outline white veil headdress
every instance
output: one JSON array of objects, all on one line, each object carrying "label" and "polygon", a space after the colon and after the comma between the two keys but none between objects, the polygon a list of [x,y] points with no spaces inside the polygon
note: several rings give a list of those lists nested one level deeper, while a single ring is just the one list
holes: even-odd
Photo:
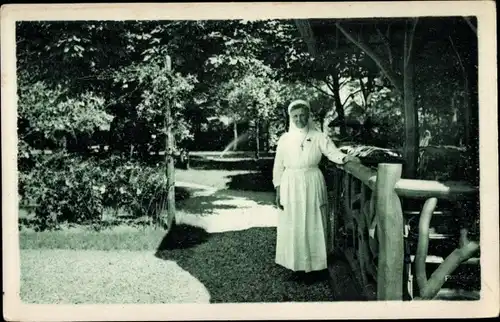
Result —
[{"label": "white veil headdress", "polygon": [[[307,101],[298,99],[294,101],[289,104],[288,108],[289,128],[288,132],[291,134],[294,134],[298,136],[302,136],[307,135],[308,132],[311,131],[315,130],[316,128],[311,115],[311,110],[310,105]],[[292,119],[290,113],[296,106],[300,106],[307,109],[309,113],[308,124],[302,129],[297,128]]]}]

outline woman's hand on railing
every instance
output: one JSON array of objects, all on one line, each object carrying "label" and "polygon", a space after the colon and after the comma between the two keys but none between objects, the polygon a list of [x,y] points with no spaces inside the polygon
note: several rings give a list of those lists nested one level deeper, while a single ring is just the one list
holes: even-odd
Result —
[{"label": "woman's hand on railing", "polygon": [[282,205],[281,206],[280,193],[280,188],[278,185],[276,188],[276,192],[275,203],[276,207],[282,210],[284,209]]}]

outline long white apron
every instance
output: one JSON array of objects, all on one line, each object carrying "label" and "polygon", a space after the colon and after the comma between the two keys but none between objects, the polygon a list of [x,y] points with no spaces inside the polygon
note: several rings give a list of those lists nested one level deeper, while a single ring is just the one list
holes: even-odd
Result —
[{"label": "long white apron", "polygon": [[327,269],[327,241],[326,222],[328,205],[326,185],[324,177],[318,166],[323,154],[333,162],[341,163],[345,154],[338,150],[325,134],[317,131],[311,131],[303,141],[303,145],[290,135],[285,134],[279,140],[275,159],[273,175],[273,182],[275,186],[280,186],[280,197],[284,210],[280,212],[278,221],[275,262],[280,265],[291,270],[308,272]]}]

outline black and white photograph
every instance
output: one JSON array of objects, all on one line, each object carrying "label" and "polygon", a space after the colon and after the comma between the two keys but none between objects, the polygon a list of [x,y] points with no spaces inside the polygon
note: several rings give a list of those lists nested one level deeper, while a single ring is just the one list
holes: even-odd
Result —
[{"label": "black and white photograph", "polygon": [[[6,320],[120,320],[173,319],[370,318],[498,316],[499,270],[496,42],[495,3],[488,1],[397,2],[389,3],[280,3],[102,4],[18,5],[2,6],[2,185],[4,316]],[[154,317],[147,305],[156,305]]]}]

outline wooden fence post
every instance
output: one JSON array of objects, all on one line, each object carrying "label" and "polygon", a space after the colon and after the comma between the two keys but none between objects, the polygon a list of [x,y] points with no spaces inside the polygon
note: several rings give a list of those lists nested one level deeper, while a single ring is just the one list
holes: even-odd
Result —
[{"label": "wooden fence post", "polygon": [[379,243],[379,253],[377,273],[377,300],[403,300],[403,295],[404,250],[403,229],[403,217],[401,203],[399,198],[394,189],[396,183],[401,178],[402,168],[402,164],[379,164],[377,173],[376,192],[377,197],[376,201],[377,231]]},{"label": "wooden fence post", "polygon": [[[172,117],[171,112],[171,106],[172,102],[169,100],[166,105],[165,121],[166,131],[166,142],[165,165],[168,191],[167,196],[167,216],[166,220],[162,217],[162,223],[164,227],[169,232],[175,219],[175,190],[174,155],[174,138],[172,129],[173,125]],[[168,74],[171,72],[171,60],[170,56],[166,56],[165,68]]]}]

